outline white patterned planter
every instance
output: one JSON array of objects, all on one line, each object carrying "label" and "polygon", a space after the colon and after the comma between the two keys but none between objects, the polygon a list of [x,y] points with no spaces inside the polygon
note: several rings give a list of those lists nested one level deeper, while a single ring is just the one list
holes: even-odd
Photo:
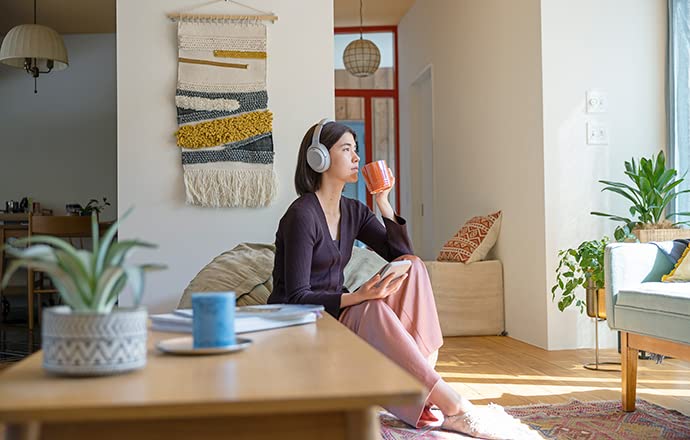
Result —
[{"label": "white patterned planter", "polygon": [[147,314],[144,309],[114,309],[110,314],[75,312],[65,305],[44,309],[42,321],[43,368],[49,372],[62,375],[85,376],[117,374],[142,368],[146,365]]}]

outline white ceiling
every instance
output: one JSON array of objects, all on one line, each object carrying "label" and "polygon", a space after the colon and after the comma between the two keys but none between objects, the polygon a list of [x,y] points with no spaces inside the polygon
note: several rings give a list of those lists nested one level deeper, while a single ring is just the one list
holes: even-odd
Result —
[{"label": "white ceiling", "polygon": [[[416,0],[363,0],[363,26],[393,25],[397,25]],[[359,8],[360,4],[359,0],[334,0],[334,22],[336,27],[340,27],[359,26]]]},{"label": "white ceiling", "polygon": [[[116,0],[37,0],[37,23],[47,25],[62,34],[83,33],[114,33],[116,29]],[[416,0],[363,0],[364,26],[385,25],[397,25],[401,19]],[[5,35],[13,26],[33,22],[33,0],[0,0],[0,35]],[[336,27],[359,26],[359,0],[334,0],[334,22]],[[249,0],[249,3],[260,7],[261,0]]]}]

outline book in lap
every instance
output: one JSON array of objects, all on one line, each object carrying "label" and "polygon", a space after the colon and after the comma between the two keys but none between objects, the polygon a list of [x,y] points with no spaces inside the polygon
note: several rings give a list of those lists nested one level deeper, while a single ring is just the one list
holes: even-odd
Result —
[{"label": "book in lap", "polygon": [[[241,306],[235,309],[235,333],[240,334],[306,324],[315,322],[324,310],[324,306],[316,305],[286,304],[272,304],[268,305]],[[156,331],[190,333],[192,332],[193,313],[192,309],[178,309],[171,313],[151,315],[151,329]]]}]

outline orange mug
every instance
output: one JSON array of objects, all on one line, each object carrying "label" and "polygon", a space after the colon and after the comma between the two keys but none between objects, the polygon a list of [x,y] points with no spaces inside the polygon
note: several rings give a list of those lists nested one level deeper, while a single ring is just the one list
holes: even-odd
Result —
[{"label": "orange mug", "polygon": [[379,160],[366,164],[362,169],[362,173],[364,177],[366,185],[371,195],[387,190],[393,186],[393,179],[385,160]]}]

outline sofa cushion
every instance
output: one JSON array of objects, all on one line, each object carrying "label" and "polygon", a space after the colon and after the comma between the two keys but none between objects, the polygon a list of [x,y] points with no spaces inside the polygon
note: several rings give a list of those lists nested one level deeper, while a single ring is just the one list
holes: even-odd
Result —
[{"label": "sofa cushion", "polygon": [[616,307],[620,306],[645,310],[657,311],[683,315],[690,317],[690,283],[675,283],[647,282],[633,287],[625,288],[620,290],[616,300]]},{"label": "sofa cushion", "polygon": [[252,243],[242,243],[234,248],[219,255],[206,265],[199,272],[190,282],[179,301],[178,308],[191,308],[191,294],[197,292],[218,292],[235,291],[237,298],[237,305],[248,305],[265,304],[272,289],[272,273],[275,251],[274,244]]}]

